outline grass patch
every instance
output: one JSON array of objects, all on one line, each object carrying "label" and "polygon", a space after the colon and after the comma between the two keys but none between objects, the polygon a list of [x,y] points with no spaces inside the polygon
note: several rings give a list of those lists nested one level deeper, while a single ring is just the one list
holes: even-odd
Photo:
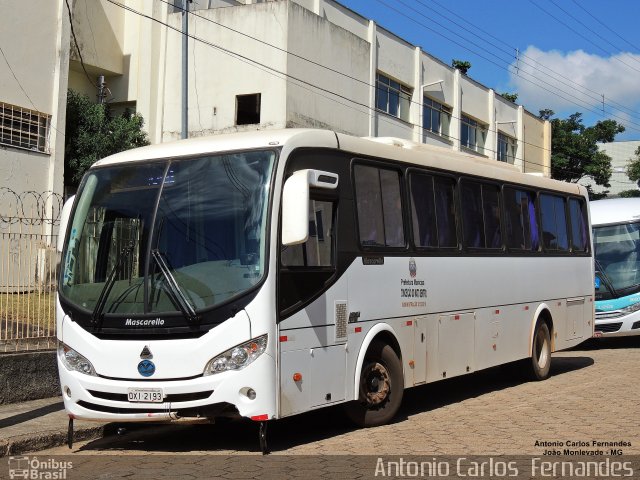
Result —
[{"label": "grass patch", "polygon": [[40,293],[34,292],[32,293],[0,293],[0,339],[11,338],[22,338],[52,335],[55,329],[55,303],[56,297],[55,292]]}]

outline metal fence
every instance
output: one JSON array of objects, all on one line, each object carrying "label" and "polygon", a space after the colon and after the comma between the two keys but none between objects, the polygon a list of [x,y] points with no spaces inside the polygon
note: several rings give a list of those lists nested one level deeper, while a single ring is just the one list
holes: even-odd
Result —
[{"label": "metal fence", "polygon": [[59,225],[59,217],[62,205],[62,196],[52,192],[41,193],[33,192],[26,192],[19,194],[7,188],[0,188],[0,352],[51,348],[55,347],[55,304],[59,258],[56,248]]}]

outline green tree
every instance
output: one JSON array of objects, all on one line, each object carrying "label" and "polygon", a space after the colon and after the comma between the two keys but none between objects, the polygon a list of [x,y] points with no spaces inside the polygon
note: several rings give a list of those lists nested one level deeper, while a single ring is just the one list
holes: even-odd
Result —
[{"label": "green tree", "polygon": [[69,90],[67,98],[66,126],[65,135],[65,154],[64,181],[66,186],[77,186],[86,170],[99,159],[129,149],[149,144],[146,132],[142,129],[144,122],[142,116],[136,113],[131,113],[128,109],[121,115],[113,116],[108,105],[95,103],[85,95]]},{"label": "green tree", "polygon": [[[609,180],[612,173],[611,158],[599,150],[596,144],[614,141],[616,135],[624,131],[625,127],[612,120],[598,121],[594,126],[584,127],[580,113],[574,113],[566,119],[551,119],[552,135],[551,158],[551,176],[556,179],[574,183],[585,177],[590,178],[595,184],[605,187],[610,187]],[[554,114],[552,110],[544,110],[540,112],[541,118],[548,119]],[[594,194],[588,186],[592,199]]]},{"label": "green tree", "polygon": [[514,103],[517,101],[518,95],[517,93],[511,93],[505,92],[499,95],[503,96],[502,97],[509,101]]},{"label": "green tree", "polygon": [[454,68],[460,70],[461,73],[466,75],[468,71],[471,67],[471,63],[468,61],[464,61],[456,59],[453,59],[451,65]]},{"label": "green tree", "polygon": [[631,181],[638,182],[640,179],[640,146],[635,152],[635,158],[630,159],[627,165],[626,171],[627,175]]}]

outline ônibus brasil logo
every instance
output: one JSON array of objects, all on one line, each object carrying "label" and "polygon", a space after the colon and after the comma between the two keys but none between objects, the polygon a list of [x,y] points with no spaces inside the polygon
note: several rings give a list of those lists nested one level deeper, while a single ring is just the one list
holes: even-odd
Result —
[{"label": "\u00f4nibus brasil logo", "polygon": [[412,278],[416,277],[417,272],[417,268],[416,263],[414,258],[410,258],[409,263],[409,271],[410,275]]}]

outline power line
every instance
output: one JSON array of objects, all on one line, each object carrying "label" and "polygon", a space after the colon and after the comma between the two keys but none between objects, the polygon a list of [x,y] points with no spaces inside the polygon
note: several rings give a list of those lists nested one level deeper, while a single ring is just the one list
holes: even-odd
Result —
[{"label": "power line", "polygon": [[612,55],[612,58],[621,63],[625,65],[629,68],[639,73],[640,73],[640,70],[628,64],[617,57],[614,57],[612,53],[606,50],[598,45],[590,39],[583,35],[568,24],[551,13],[547,10],[536,3],[532,0],[528,1],[561,24],[600,50],[609,55]]},{"label": "power line", "polygon": [[[283,72],[245,56],[237,53],[191,34],[186,34],[179,29],[157,19],[118,2],[114,0],[108,0],[109,2],[135,14],[164,26],[182,35],[186,35],[196,41],[200,42],[236,59],[285,81],[292,80],[292,84],[344,106],[355,110],[362,114],[373,117],[377,111],[375,108],[354,100],[350,98]],[[519,157],[514,158],[525,164],[533,165],[546,168],[546,165]],[[368,112],[363,111],[339,101],[332,97],[337,97],[358,106],[365,108]],[[410,122],[406,122],[402,127],[413,133],[414,127],[419,126]],[[376,119],[384,121],[397,127],[398,123],[389,119],[387,119],[383,116],[378,115]],[[529,145],[545,151],[550,151],[542,146],[519,140],[524,145]],[[498,153],[493,149],[483,147],[483,151],[493,153]],[[485,132],[499,133],[499,130],[492,130],[488,128]],[[462,141],[458,138],[449,136],[447,138],[451,140]],[[565,172],[576,174],[579,172],[564,169]],[[330,96],[319,94],[316,90],[329,94]]]},{"label": "power line", "polygon": [[[20,89],[24,94],[35,111],[39,113],[45,113],[39,110],[31,98],[22,85],[20,81],[17,77],[4,52],[0,46],[0,51],[13,77],[18,85]],[[62,132],[55,127],[51,122],[49,127],[51,128],[60,134],[64,137],[66,135]],[[47,138],[47,143],[49,143],[49,138]]]},{"label": "power line", "polygon": [[572,0],[574,4],[584,11],[586,13],[595,20],[619,38],[635,49],[635,50],[640,51],[640,48],[621,36],[614,30],[609,27],[604,23],[592,14],[575,0]]},{"label": "power line", "polygon": [[72,12],[68,0],[65,0],[69,16],[70,23],[70,27],[75,46],[79,57],[82,68],[87,78],[92,85],[98,90],[98,87],[93,80],[89,75],[87,71],[83,60],[81,51],[78,43],[73,24]]},{"label": "power line", "polygon": [[[587,96],[593,100],[597,100],[599,104],[603,92],[598,92],[586,86],[579,83],[557,71],[552,69],[528,55],[524,53],[520,53],[519,49],[509,44],[471,22],[465,19],[455,12],[435,0],[431,0],[432,3],[436,4],[439,8],[448,12],[482,33],[482,36],[472,32],[468,29],[438,11],[438,9],[432,9],[421,0],[416,0],[419,4],[459,27],[470,33],[475,37],[501,51],[507,54],[511,55],[511,51],[516,51],[519,53],[518,57],[523,57],[529,60],[553,75],[546,75],[566,86],[577,87],[583,90],[582,94]],[[619,110],[623,110],[632,116],[640,119],[640,117],[636,111],[620,103],[608,98],[606,104]],[[506,50],[487,40],[486,36],[490,37],[510,49]],[[539,70],[534,66],[522,60],[523,64],[530,66],[535,70]],[[558,77],[570,82],[568,83],[559,81]],[[584,92],[589,92],[595,95],[594,97]]]},{"label": "power line", "polygon": [[[584,102],[571,93],[567,92],[548,82],[527,72],[521,72],[538,80],[548,85],[551,88],[547,88],[526,77],[520,77],[524,80],[543,90],[571,103],[589,112],[599,115],[602,113],[601,107],[586,103],[587,106],[578,102]],[[382,5],[415,23],[458,45],[468,51],[496,66],[509,72],[508,68],[500,64],[473,50],[466,45],[428,26],[394,7],[389,5],[382,0],[376,0]],[[628,125],[635,125],[635,127],[629,127],[629,128],[640,132],[640,124],[618,115],[612,112],[604,112],[611,116],[620,120]],[[408,8],[421,15],[421,13],[413,8],[404,4]],[[557,92],[561,92],[578,101],[572,100]],[[487,52],[497,58],[499,58],[494,54]],[[397,0],[402,4],[402,0]]]},{"label": "power line", "polygon": [[[553,0],[550,0],[551,3],[568,16],[577,22],[581,25],[588,31],[594,34],[599,38],[617,50],[622,51],[623,49],[613,44],[605,38],[601,36],[598,32],[588,26],[565,9],[559,5]],[[630,58],[639,64],[640,64],[640,61],[632,57]]]},{"label": "power line", "polygon": [[[187,13],[201,19],[253,40],[260,43],[268,46],[309,63],[345,77],[373,88],[377,87],[368,83],[368,81],[361,80],[348,74],[319,63],[307,58],[289,51],[265,41],[252,36],[215,21],[205,16],[199,15],[192,11],[188,11]],[[586,107],[563,96],[558,94],[556,91],[548,89],[526,78],[522,78],[525,80],[540,88],[565,100],[589,111],[596,114],[600,114],[599,105],[601,97],[601,94],[597,92],[592,92],[598,95],[595,97],[589,97],[593,100],[598,100],[597,111],[591,109],[595,106],[587,103]],[[611,112],[605,112],[614,117],[639,127],[637,130],[640,131],[640,124],[633,122],[629,119],[617,116]],[[556,86],[528,72],[522,72],[527,75],[548,85],[552,88]],[[583,101],[571,93],[561,90],[561,92],[566,94],[578,101]],[[503,66],[496,63],[485,57],[482,57],[501,68],[508,70]],[[621,107],[629,111],[631,116],[634,116],[634,111],[621,105]],[[466,48],[473,53],[477,54],[478,53],[467,48],[465,45],[458,43],[461,47]],[[172,5],[168,0],[158,0],[168,5]],[[487,52],[499,59],[499,60],[504,61],[491,52]],[[182,11],[181,7],[175,5],[176,10]],[[421,12],[413,9],[417,14],[424,16]],[[439,32],[433,31],[450,40],[450,38],[443,35]],[[395,10],[382,2],[387,8],[391,8],[397,12],[399,10]],[[418,24],[426,28],[430,28],[422,24],[418,22]],[[440,24],[438,24],[447,30],[452,31]],[[522,62],[528,65],[535,69],[532,65]],[[424,17],[430,20],[433,20],[428,17]],[[568,86],[565,82],[561,82]],[[420,0],[417,1],[421,4]]]}]

